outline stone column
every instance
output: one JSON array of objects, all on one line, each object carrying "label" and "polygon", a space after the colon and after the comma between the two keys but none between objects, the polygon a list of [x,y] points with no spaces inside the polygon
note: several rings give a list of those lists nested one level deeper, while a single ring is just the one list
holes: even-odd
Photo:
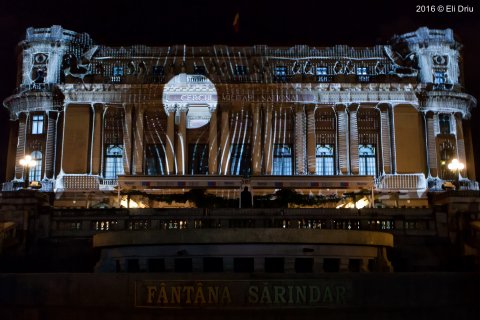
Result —
[{"label": "stone column", "polygon": [[345,105],[337,105],[336,107],[338,124],[337,125],[337,142],[338,150],[339,172],[340,174],[347,175],[349,172],[349,152],[348,143],[349,139],[348,134],[348,114]]},{"label": "stone column", "polygon": [[303,105],[297,105],[295,109],[295,145],[294,152],[295,150],[296,173],[299,175],[304,175],[307,173],[306,166],[306,119],[305,110]]},{"label": "stone column", "polygon": [[428,155],[428,161],[429,173],[428,171],[429,176],[436,177],[438,176],[437,156],[436,139],[436,127],[439,126],[435,124],[436,120],[438,123],[438,117],[432,112],[427,112],[425,116],[426,123],[427,139],[426,151]]},{"label": "stone column", "polygon": [[273,134],[272,129],[273,105],[267,105],[264,110],[265,110],[264,127],[264,144],[263,165],[264,171],[266,175],[272,175],[273,155]]},{"label": "stone column", "polygon": [[45,162],[44,179],[53,179],[55,171],[55,153],[57,124],[57,120],[58,112],[56,111],[49,111],[46,113],[47,117],[47,133],[45,149]]},{"label": "stone column", "polygon": [[20,164],[20,160],[25,156],[26,148],[27,122],[28,124],[28,114],[22,113],[19,115],[18,138],[15,162],[15,179],[24,179],[23,175],[24,173],[24,167]]},{"label": "stone column", "polygon": [[358,140],[358,130],[357,115],[357,111],[359,107],[356,103],[353,105],[349,106],[349,139],[350,161],[350,170],[351,174],[358,175],[359,173],[359,163]]},{"label": "stone column", "polygon": [[177,174],[178,175],[184,175],[187,169],[187,149],[188,145],[186,133],[186,117],[188,109],[186,105],[181,105],[178,109],[180,116],[180,120],[177,134],[178,136],[176,147]]},{"label": "stone column", "polygon": [[168,115],[167,124],[166,148],[166,158],[167,172],[169,175],[175,173],[175,163],[174,159],[175,153],[174,147],[175,143],[175,126],[174,128],[175,120],[175,106],[169,106],[165,105],[164,107]]},{"label": "stone column", "polygon": [[381,131],[381,136],[383,165],[383,169],[384,173],[388,174],[392,174],[392,159],[391,136],[391,130],[389,116],[389,105],[383,103],[380,107]]},{"label": "stone column", "polygon": [[315,123],[315,105],[308,105],[306,109],[307,113],[307,158],[308,174],[312,175],[316,173],[316,132]]},{"label": "stone column", "polygon": [[465,144],[463,131],[462,116],[459,112],[454,115],[455,119],[456,127],[456,136],[457,142],[456,140],[457,148],[457,157],[460,162],[464,164],[466,164],[466,159]]},{"label": "stone column", "polygon": [[135,120],[134,143],[134,174],[139,175],[143,175],[143,168],[144,150],[143,146],[144,120],[144,105],[135,105]]},{"label": "stone column", "polygon": [[252,137],[251,135],[252,142],[251,140],[252,150],[252,175],[257,176],[261,175],[262,166],[261,159],[262,134],[261,133],[261,119],[260,115],[261,105],[259,104],[252,104],[251,107],[252,108],[253,120]]},{"label": "stone column", "polygon": [[220,158],[220,170],[219,174],[223,174],[224,175],[228,174],[229,164],[230,143],[229,120],[229,111],[224,109],[221,113],[221,128],[220,151],[221,149]]},{"label": "stone column", "polygon": [[209,127],[209,160],[208,164],[209,168],[209,175],[218,175],[218,143],[217,138],[218,140],[217,123],[217,116],[216,109],[211,108],[210,111],[211,115]]},{"label": "stone column", "polygon": [[124,174],[128,175],[132,174],[132,152],[131,154],[132,146],[132,104],[123,104],[124,112],[124,124],[123,133],[124,155],[123,159],[124,165]]},{"label": "stone column", "polygon": [[103,112],[103,104],[95,104],[91,107],[93,107],[93,130],[92,134],[93,136],[91,146],[91,155],[92,159],[91,164],[91,174],[98,175],[102,174],[101,173],[102,144]]}]

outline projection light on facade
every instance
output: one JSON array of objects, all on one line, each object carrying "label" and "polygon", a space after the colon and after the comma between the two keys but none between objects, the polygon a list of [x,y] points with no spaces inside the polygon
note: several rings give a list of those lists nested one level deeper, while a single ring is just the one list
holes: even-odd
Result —
[{"label": "projection light on facade", "polygon": [[193,129],[201,127],[210,122],[211,113],[217,108],[217,92],[213,83],[208,78],[203,75],[191,75],[183,73],[174,77],[165,85],[163,93],[163,103],[165,111],[169,117],[174,115],[176,125],[180,124],[181,116],[181,112],[186,112],[186,129]]}]

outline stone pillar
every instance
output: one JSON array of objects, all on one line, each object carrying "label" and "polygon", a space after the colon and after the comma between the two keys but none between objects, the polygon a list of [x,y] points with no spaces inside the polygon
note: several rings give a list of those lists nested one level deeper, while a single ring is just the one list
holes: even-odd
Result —
[{"label": "stone pillar", "polygon": [[384,173],[388,174],[392,174],[392,158],[391,137],[391,133],[389,111],[389,105],[383,103],[380,107],[381,131],[382,152],[383,164],[383,169]]},{"label": "stone pillar", "polygon": [[221,140],[220,138],[221,143],[220,148],[221,152],[220,157],[220,170],[219,174],[223,174],[224,175],[228,174],[229,164],[230,143],[229,120],[229,110],[223,110],[221,114]]},{"label": "stone pillar", "polygon": [[143,166],[144,152],[143,143],[144,121],[144,105],[135,105],[135,120],[134,143],[134,174],[139,175],[143,175]]},{"label": "stone pillar", "polygon": [[306,121],[305,110],[303,105],[297,105],[295,111],[295,149],[294,147],[295,152],[296,172],[299,175],[304,175],[307,173],[306,166]]},{"label": "stone pillar", "polygon": [[123,159],[124,165],[124,174],[128,175],[132,174],[132,152],[131,154],[132,146],[132,107],[134,107],[130,104],[123,104],[124,112],[124,124],[123,133],[124,155]]},{"label": "stone pillar", "polygon": [[208,164],[209,168],[209,174],[214,175],[218,174],[218,143],[217,138],[218,140],[217,123],[217,115],[215,109],[210,109],[211,115],[209,127],[209,160]]},{"label": "stone pillar", "polygon": [[350,161],[350,170],[351,174],[358,175],[359,173],[359,162],[358,139],[358,134],[357,111],[359,106],[355,104],[356,105],[349,106],[349,139]]},{"label": "stone pillar", "polygon": [[181,105],[178,109],[180,116],[180,120],[177,134],[178,136],[176,147],[177,175],[185,175],[187,168],[187,149],[188,145],[186,133],[186,117],[188,109],[186,105]]},{"label": "stone pillar", "polygon": [[306,110],[307,112],[307,164],[308,174],[312,174],[312,175],[316,173],[316,145],[315,112],[315,105],[308,105]]},{"label": "stone pillar", "polygon": [[55,172],[55,158],[57,127],[57,123],[58,111],[48,111],[47,114],[48,121],[47,124],[47,133],[45,151],[45,163],[44,178],[49,179],[53,179]]},{"label": "stone pillar", "polygon": [[93,107],[93,130],[92,134],[93,136],[91,146],[91,155],[92,159],[91,164],[91,174],[98,175],[102,174],[101,173],[102,144],[103,112],[103,104],[95,104],[91,107]]},{"label": "stone pillar", "polygon": [[338,124],[337,125],[337,142],[338,150],[339,172],[340,174],[347,175],[349,172],[349,151],[348,144],[349,140],[348,133],[348,114],[345,105],[337,105],[336,107]]},{"label": "stone pillar", "polygon": [[436,129],[437,125],[435,123],[438,119],[433,112],[427,112],[425,116],[426,129],[427,133],[427,138],[426,151],[428,155],[428,165],[429,173],[428,171],[429,176],[434,177],[438,176],[437,156],[436,139]]},{"label": "stone pillar", "polygon": [[175,163],[174,159],[175,153],[174,149],[175,141],[175,126],[174,128],[175,120],[175,106],[165,106],[165,109],[168,115],[167,124],[166,149],[166,158],[167,172],[169,175],[175,173]]},{"label": "stone pillar", "polygon": [[24,167],[20,164],[20,160],[25,156],[26,150],[26,138],[27,132],[28,114],[22,113],[19,116],[18,139],[16,151],[15,166],[15,179],[24,179],[23,175],[24,173]]},{"label": "stone pillar", "polygon": [[466,164],[466,160],[465,143],[464,138],[462,121],[462,117],[460,113],[454,114],[456,126],[456,136],[457,142],[456,140],[457,148],[457,157],[460,162],[464,164]]},{"label": "stone pillar", "polygon": [[251,139],[252,139],[251,143],[252,147],[252,175],[257,176],[261,175],[262,166],[261,155],[262,138],[261,129],[261,119],[260,115],[261,105],[259,104],[252,104],[253,123],[252,134]]},{"label": "stone pillar", "polygon": [[272,175],[273,155],[273,135],[272,128],[273,106],[268,104],[265,108],[264,129],[264,138],[265,136],[264,144],[263,165],[264,171],[266,175]]}]

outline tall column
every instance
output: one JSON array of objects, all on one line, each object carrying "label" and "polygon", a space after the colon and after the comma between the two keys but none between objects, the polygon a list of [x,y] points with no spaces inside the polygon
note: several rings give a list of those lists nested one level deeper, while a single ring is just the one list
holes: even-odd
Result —
[{"label": "tall column", "polygon": [[358,140],[358,128],[357,115],[358,105],[354,104],[355,105],[349,106],[349,132],[350,162],[350,166],[351,174],[358,175],[359,173],[359,163]]},{"label": "tall column", "polygon": [[272,175],[273,155],[273,134],[272,130],[273,106],[268,104],[265,108],[264,129],[264,138],[265,136],[264,145],[264,150],[263,159],[264,161],[263,166],[266,175]]},{"label": "tall column", "polygon": [[220,151],[221,149],[220,158],[220,170],[219,174],[223,174],[224,175],[228,174],[229,164],[230,143],[229,120],[229,110],[223,110],[221,114],[221,128]]},{"label": "tall column", "polygon": [[123,132],[124,154],[123,160],[124,164],[124,174],[128,175],[132,174],[132,160],[131,156],[132,144],[132,107],[134,107],[130,104],[123,104],[124,112],[124,125]]},{"label": "tall column", "polygon": [[394,110],[394,106],[391,106],[390,110],[389,111],[390,128],[391,158],[391,173],[396,174],[396,150],[395,129],[395,123]]},{"label": "tall column", "polygon": [[48,111],[47,114],[48,119],[47,126],[47,133],[45,151],[45,163],[44,178],[49,179],[53,179],[55,172],[55,153],[57,124],[57,120],[58,112],[56,111]]},{"label": "tall column", "polygon": [[16,151],[15,168],[15,179],[24,179],[23,174],[24,168],[20,164],[20,160],[25,156],[26,148],[26,138],[27,130],[28,114],[22,113],[19,115],[18,138],[17,147]]},{"label": "tall column", "polygon": [[186,173],[187,167],[186,169],[187,163],[187,149],[188,145],[186,133],[186,117],[188,109],[186,105],[181,105],[178,109],[180,114],[180,118],[179,127],[177,132],[178,136],[176,148],[177,174],[178,175],[183,175]]},{"label": "tall column", "polygon": [[302,175],[306,174],[306,129],[306,119],[304,107],[303,105],[297,105],[295,111],[295,152],[296,170],[297,174]]},{"label": "tall column", "polygon": [[316,140],[315,117],[315,105],[308,105],[306,109],[307,113],[307,154],[308,174],[316,174]]},{"label": "tall column", "polygon": [[261,121],[260,114],[261,104],[252,104],[251,107],[252,108],[253,120],[252,137],[251,135],[252,142],[251,140],[252,150],[252,175],[257,176],[261,175],[262,164],[261,161],[261,147],[262,143],[261,126]]},{"label": "tall column", "polygon": [[391,133],[389,111],[389,105],[383,103],[380,107],[381,132],[381,136],[383,165],[383,169],[384,173],[388,174],[392,174],[392,161],[391,138]]},{"label": "tall column", "polygon": [[175,152],[174,148],[175,142],[175,125],[174,127],[175,121],[175,106],[165,105],[164,107],[168,115],[167,124],[166,148],[166,156],[167,174],[170,175],[175,173]]},{"label": "tall column", "polygon": [[346,107],[343,105],[337,105],[336,107],[338,124],[337,125],[337,138],[339,169],[339,173],[345,175],[349,173],[349,152],[348,143],[349,139],[348,134],[348,115]]},{"label": "tall column", "polygon": [[209,128],[209,160],[208,164],[209,168],[209,174],[214,175],[218,174],[218,161],[217,163],[218,155],[218,145],[217,118],[216,109],[211,108],[210,111],[211,114]]},{"label": "tall column", "polygon": [[94,114],[93,117],[93,137],[91,146],[92,146],[91,154],[92,158],[91,167],[91,173],[98,176],[101,172],[101,166],[102,144],[102,138],[103,134],[102,133],[103,123],[102,119],[103,119],[103,104],[94,104],[93,107]]},{"label": "tall column", "polygon": [[456,127],[457,150],[457,155],[458,159],[461,163],[466,164],[466,159],[465,144],[463,130],[462,119],[462,115],[459,113],[457,113],[453,116],[455,117]]},{"label": "tall column", "polygon": [[135,105],[135,120],[134,143],[134,174],[139,175],[143,175],[143,164],[144,152],[143,143],[144,121],[144,105]]},{"label": "tall column", "polygon": [[429,112],[425,115],[426,123],[427,137],[427,141],[426,150],[428,155],[428,159],[429,175],[433,177],[437,177],[438,175],[437,157],[436,138],[437,125],[434,123],[439,121],[436,116],[433,112]]}]

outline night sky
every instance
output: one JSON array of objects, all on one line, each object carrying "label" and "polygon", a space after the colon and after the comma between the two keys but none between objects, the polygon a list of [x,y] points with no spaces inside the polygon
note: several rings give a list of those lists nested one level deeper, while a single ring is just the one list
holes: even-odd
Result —
[{"label": "night sky", "polygon": [[[237,1],[219,0],[210,1],[118,0],[49,1],[17,0],[1,0],[0,5],[0,56],[2,63],[0,78],[0,97],[2,101],[14,91],[16,75],[16,44],[23,39],[27,27],[49,27],[56,24],[77,32],[88,32],[96,43],[110,45],[172,45],[176,44],[199,45],[225,44],[230,45],[251,45],[260,44],[290,46],[301,44],[321,47],[342,44],[354,46],[370,46],[387,43],[393,35],[414,31],[421,26],[432,28],[452,28],[464,46],[463,52],[466,92],[480,99],[480,85],[478,79],[480,72],[480,2],[472,0],[441,1],[435,0],[400,1],[366,0],[351,3],[339,1],[303,0],[286,1],[258,0]],[[5,180],[5,150],[8,140],[8,111],[2,107],[0,113],[0,182]],[[463,5],[473,7],[473,13],[440,13],[416,12],[417,5]],[[234,34],[232,24],[237,11],[240,15],[240,32]],[[479,112],[474,110],[474,137],[479,136]],[[477,160],[477,173],[480,168]]]}]

